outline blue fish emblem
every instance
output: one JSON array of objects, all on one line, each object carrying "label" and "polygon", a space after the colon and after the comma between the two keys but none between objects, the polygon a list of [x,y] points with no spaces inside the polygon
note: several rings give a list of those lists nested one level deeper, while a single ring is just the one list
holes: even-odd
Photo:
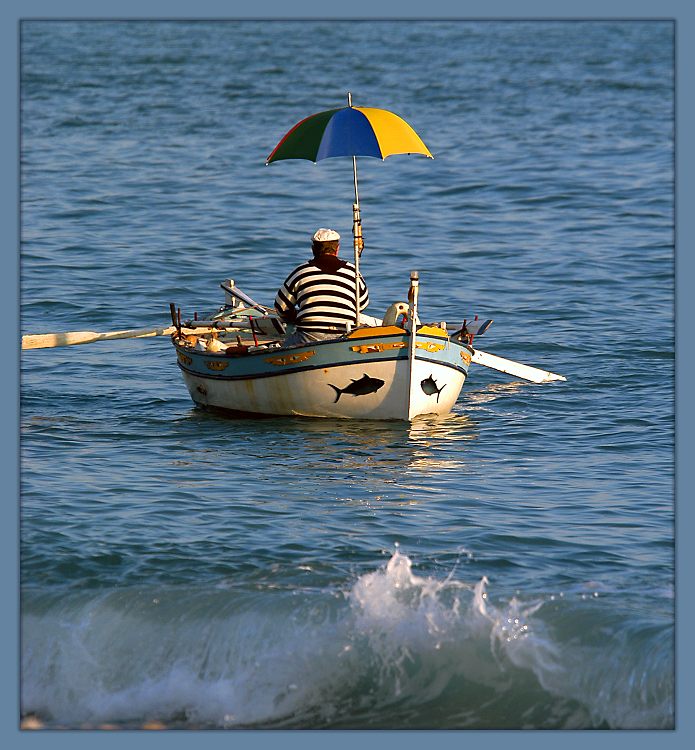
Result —
[{"label": "blue fish emblem", "polygon": [[353,379],[349,385],[342,389],[332,384],[327,384],[336,391],[335,404],[342,394],[349,394],[355,396],[359,396],[364,395],[378,391],[384,385],[385,381],[377,378],[372,378],[365,374],[359,380]]},{"label": "blue fish emblem", "polygon": [[421,381],[421,387],[424,393],[429,396],[430,395],[437,394],[437,404],[439,400],[439,395],[443,389],[446,385],[445,383],[441,388],[437,388],[437,384],[431,374],[428,378]]}]

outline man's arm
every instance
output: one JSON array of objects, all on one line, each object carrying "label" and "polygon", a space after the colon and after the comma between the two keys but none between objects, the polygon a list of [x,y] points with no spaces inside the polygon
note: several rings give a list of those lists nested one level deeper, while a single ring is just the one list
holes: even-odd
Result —
[{"label": "man's arm", "polygon": [[295,298],[285,282],[282,287],[278,290],[274,304],[276,310],[280,318],[284,321],[289,323],[295,321],[297,314],[295,307]]},{"label": "man's arm", "polygon": [[363,278],[360,273],[360,310],[364,310],[368,306],[369,302],[369,298],[368,289],[365,282]]}]

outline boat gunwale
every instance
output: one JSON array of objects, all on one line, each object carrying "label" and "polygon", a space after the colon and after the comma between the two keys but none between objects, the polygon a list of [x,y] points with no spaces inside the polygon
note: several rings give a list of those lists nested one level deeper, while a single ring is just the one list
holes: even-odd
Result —
[{"label": "boat gunwale", "polygon": [[[368,360],[344,361],[327,364],[298,365],[294,366],[288,365],[286,369],[275,371],[266,371],[254,373],[233,375],[229,374],[203,373],[192,370],[185,366],[181,361],[177,359],[177,364],[182,371],[192,376],[210,380],[231,381],[253,380],[272,377],[278,377],[315,370],[328,370],[340,367],[351,366],[366,366],[372,363],[379,362],[400,361],[406,364],[407,356],[395,354],[383,357],[373,357]],[[462,373],[467,377],[468,367],[429,357],[417,355],[418,362],[426,362],[443,366]],[[236,358],[224,358],[228,360],[238,359]]]},{"label": "boat gunwale", "polygon": [[[348,335],[335,339],[321,340],[297,346],[285,347],[270,347],[232,356],[228,355],[224,352],[213,352],[197,350],[191,347],[184,347],[176,341],[176,333],[172,334],[171,340],[175,348],[188,356],[192,353],[192,355],[216,358],[223,360],[244,359],[249,357],[266,356],[270,353],[274,356],[287,352],[297,353],[317,347],[339,344],[347,344],[353,341],[360,341],[359,346],[367,344],[363,342],[375,339],[381,340],[397,338],[406,340],[410,335],[409,330],[402,333],[378,334],[351,339]],[[441,336],[428,333],[420,334],[416,331],[416,338],[424,338],[450,342],[451,344],[467,349],[472,352],[472,348],[466,342],[453,340],[450,336]]]}]

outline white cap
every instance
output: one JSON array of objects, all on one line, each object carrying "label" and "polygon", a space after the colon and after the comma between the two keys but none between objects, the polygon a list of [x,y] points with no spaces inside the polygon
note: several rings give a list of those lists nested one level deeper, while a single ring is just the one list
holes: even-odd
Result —
[{"label": "white cap", "polygon": [[339,233],[332,229],[324,228],[319,228],[314,234],[312,238],[313,241],[323,242],[330,241],[340,240],[340,236]]}]

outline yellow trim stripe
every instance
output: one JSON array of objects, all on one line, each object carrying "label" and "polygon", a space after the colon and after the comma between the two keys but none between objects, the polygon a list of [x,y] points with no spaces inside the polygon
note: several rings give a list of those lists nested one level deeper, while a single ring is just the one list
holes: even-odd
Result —
[{"label": "yellow trim stripe", "polygon": [[366,326],[364,327],[355,329],[348,335],[348,339],[369,337],[382,335],[405,334],[405,330],[396,326],[374,326],[372,327]]},{"label": "yellow trim stripe", "polygon": [[301,352],[295,354],[291,354],[284,356],[266,358],[265,361],[276,366],[283,366],[295,364],[306,361],[315,355],[316,351],[312,350]]},{"label": "yellow trim stripe", "polygon": [[396,342],[377,342],[370,344],[364,344],[350,347],[352,351],[363,354],[372,353],[380,353],[387,350],[401,349],[406,347],[407,343],[403,341]]},{"label": "yellow trim stripe", "polygon": [[441,344],[433,342],[428,341],[426,342],[416,342],[415,346],[416,348],[425,350],[431,353],[437,352],[445,349],[445,344]]},{"label": "yellow trim stripe", "polygon": [[208,369],[215,371],[221,371],[227,368],[229,364],[229,361],[219,360],[214,361],[206,361],[206,365]]},{"label": "yellow trim stripe", "polygon": [[438,326],[424,325],[417,329],[417,335],[424,335],[441,336],[448,337],[448,334],[446,330]]}]

